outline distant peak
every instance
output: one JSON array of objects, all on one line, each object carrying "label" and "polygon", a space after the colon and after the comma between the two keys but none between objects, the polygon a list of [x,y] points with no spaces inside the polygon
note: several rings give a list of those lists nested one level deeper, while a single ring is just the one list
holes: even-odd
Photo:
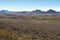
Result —
[{"label": "distant peak", "polygon": [[1,10],[1,12],[8,12],[8,10]]},{"label": "distant peak", "polygon": [[34,10],[32,11],[42,11],[38,9]]},{"label": "distant peak", "polygon": [[50,9],[46,12],[49,13],[58,13],[54,10]]}]

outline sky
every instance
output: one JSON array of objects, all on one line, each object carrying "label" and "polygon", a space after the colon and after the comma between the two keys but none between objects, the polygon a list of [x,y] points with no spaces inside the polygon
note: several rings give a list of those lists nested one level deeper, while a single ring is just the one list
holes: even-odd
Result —
[{"label": "sky", "polygon": [[39,9],[43,11],[48,11],[46,10],[52,9],[58,11],[60,11],[60,0],[0,0],[0,10],[4,10],[15,11],[31,11],[37,9]]}]

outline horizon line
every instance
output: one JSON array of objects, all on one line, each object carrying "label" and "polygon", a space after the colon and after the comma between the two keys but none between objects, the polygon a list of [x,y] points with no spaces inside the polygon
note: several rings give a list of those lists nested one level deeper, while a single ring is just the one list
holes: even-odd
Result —
[{"label": "horizon line", "polygon": [[0,11],[4,10],[11,11],[31,11],[38,10],[45,11],[52,10],[60,12],[60,10],[51,9],[47,9],[41,10],[43,9],[38,9],[26,10],[12,10],[4,9],[0,9]]}]

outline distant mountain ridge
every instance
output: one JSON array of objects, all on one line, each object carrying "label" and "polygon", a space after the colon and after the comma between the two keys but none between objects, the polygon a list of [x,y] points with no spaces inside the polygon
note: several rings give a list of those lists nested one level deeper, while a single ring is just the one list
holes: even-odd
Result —
[{"label": "distant mountain ridge", "polygon": [[57,13],[57,11],[53,10],[51,10],[51,9],[46,12],[48,13]]},{"label": "distant mountain ridge", "polygon": [[4,13],[11,14],[58,14],[59,13],[60,15],[60,12],[58,12],[54,10],[50,9],[47,11],[43,11],[36,9],[37,10],[30,11],[26,11],[16,12],[5,10],[1,10],[0,13]]}]

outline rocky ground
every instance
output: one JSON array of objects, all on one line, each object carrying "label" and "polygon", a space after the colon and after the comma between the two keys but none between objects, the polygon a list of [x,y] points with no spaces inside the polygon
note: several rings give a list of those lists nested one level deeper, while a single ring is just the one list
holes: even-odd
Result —
[{"label": "rocky ground", "polygon": [[60,40],[60,15],[25,15],[19,14],[21,15],[15,14],[17,15],[9,14],[0,14],[0,40]]}]

